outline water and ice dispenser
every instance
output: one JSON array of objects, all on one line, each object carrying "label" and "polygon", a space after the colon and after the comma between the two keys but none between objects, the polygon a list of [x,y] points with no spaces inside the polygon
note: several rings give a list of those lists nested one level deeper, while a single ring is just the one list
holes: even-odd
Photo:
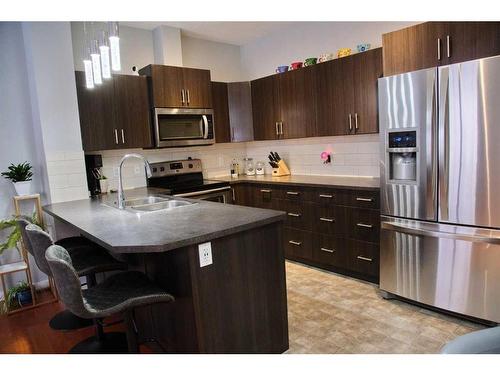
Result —
[{"label": "water and ice dispenser", "polygon": [[409,181],[407,182],[416,181],[417,177],[417,150],[416,146],[417,138],[417,131],[407,131],[401,132],[388,132],[388,139],[389,167],[389,180]]}]

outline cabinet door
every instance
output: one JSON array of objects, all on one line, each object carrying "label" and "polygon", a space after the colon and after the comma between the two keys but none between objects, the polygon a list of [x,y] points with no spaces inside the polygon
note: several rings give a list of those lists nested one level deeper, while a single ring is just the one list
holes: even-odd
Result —
[{"label": "cabinet door", "polygon": [[348,242],[348,268],[366,277],[375,281],[378,281],[379,275],[379,246],[378,244],[361,241],[350,240]]},{"label": "cabinet door", "polygon": [[339,134],[355,134],[355,114],[356,110],[355,95],[355,87],[357,80],[355,76],[355,56],[348,56],[340,59],[342,76],[342,83],[344,111],[341,112],[344,119],[340,119],[339,127],[345,131]]},{"label": "cabinet door", "polygon": [[179,67],[159,65],[149,65],[138,72],[151,78],[150,86],[152,101],[152,107],[182,107],[187,103],[182,91],[184,89],[183,74],[183,68]]},{"label": "cabinet door", "polygon": [[230,122],[228,104],[228,95],[227,84],[222,82],[212,82],[211,88],[212,90],[212,98],[214,115],[214,119],[215,135],[216,143],[224,143],[231,142],[230,129]]},{"label": "cabinet door", "polygon": [[239,183],[241,184],[236,184],[232,186],[233,194],[233,204],[240,205],[249,206],[253,206],[250,187],[247,185],[243,184]]},{"label": "cabinet door", "polygon": [[186,106],[193,108],[212,108],[211,87],[210,71],[208,70],[186,68],[182,68],[183,76],[184,90],[186,90]]},{"label": "cabinet door", "polygon": [[271,140],[278,139],[277,122],[280,122],[279,97],[280,93],[279,88],[278,76],[276,75],[271,76],[255,80],[251,82],[251,93],[253,120],[254,138],[256,140]]},{"label": "cabinet door", "polygon": [[116,148],[115,135],[113,127],[116,121],[115,117],[114,102],[114,90],[112,81],[104,81],[102,85],[96,86],[92,89],[87,89],[85,82],[85,73],[80,71],[75,72],[80,123],[83,149],[85,151],[96,151]]},{"label": "cabinet door", "polygon": [[308,137],[316,135],[316,91],[315,78],[316,70],[312,67],[308,67],[285,73],[278,75],[279,79],[280,105],[282,138],[286,139]]},{"label": "cabinet door", "polygon": [[254,138],[253,129],[252,106],[251,91],[250,82],[234,82],[227,84],[227,89],[229,113],[229,119],[231,134],[231,142],[241,142],[252,141]]},{"label": "cabinet door", "polygon": [[356,134],[378,133],[377,89],[377,81],[382,75],[382,49],[378,48],[363,53],[357,54],[353,56],[354,85],[354,96],[355,100],[354,109],[354,130]]},{"label": "cabinet door", "polygon": [[325,62],[317,65],[316,69],[317,105],[316,103],[317,118],[316,122],[317,132],[317,136],[323,136],[342,135],[347,134],[348,117],[346,101],[349,95],[345,96],[344,88],[345,80],[342,63],[344,59],[336,59],[331,61]]},{"label": "cabinet door", "polygon": [[388,76],[432,67],[438,66],[445,56],[443,38],[445,35],[446,24],[442,22],[427,22],[382,35],[383,47],[383,72],[384,76]]},{"label": "cabinet door", "polygon": [[443,49],[445,58],[447,58],[446,64],[450,64],[492,56],[500,55],[500,22],[448,22],[446,36],[444,36],[444,45]]},{"label": "cabinet door", "polygon": [[152,139],[150,123],[150,110],[149,106],[147,81],[146,77],[126,75],[114,75],[113,77],[116,115],[115,114],[119,143],[116,148],[146,148],[152,146]]}]

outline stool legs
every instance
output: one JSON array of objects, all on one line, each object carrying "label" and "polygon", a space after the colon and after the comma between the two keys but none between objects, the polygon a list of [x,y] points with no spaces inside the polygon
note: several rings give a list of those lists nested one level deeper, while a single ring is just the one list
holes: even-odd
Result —
[{"label": "stool legs", "polygon": [[137,331],[134,318],[134,313],[133,309],[125,311],[124,318],[126,326],[126,330],[127,342],[129,353],[139,353],[139,347]]}]

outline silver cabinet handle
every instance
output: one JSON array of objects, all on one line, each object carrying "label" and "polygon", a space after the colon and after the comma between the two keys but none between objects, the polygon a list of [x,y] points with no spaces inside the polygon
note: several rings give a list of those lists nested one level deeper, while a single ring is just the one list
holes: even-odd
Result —
[{"label": "silver cabinet handle", "polygon": [[284,134],[283,131],[283,122],[280,122],[280,134],[283,135]]},{"label": "silver cabinet handle", "polygon": [[374,260],[371,258],[369,258],[361,256],[357,256],[357,259],[369,262],[371,262]]},{"label": "silver cabinet handle", "polygon": [[450,36],[448,34],[447,36],[447,57],[449,58],[451,57],[451,53],[450,44],[451,44],[450,40]]},{"label": "silver cabinet handle", "polygon": [[232,190],[232,195],[233,203],[236,201],[236,197],[234,188],[230,190]]},{"label": "silver cabinet handle", "polygon": [[291,244],[297,246],[301,246],[302,244],[302,242],[299,242],[290,240],[289,242],[288,240],[289,244]]},{"label": "silver cabinet handle", "polygon": [[185,90],[183,89],[181,89],[181,102],[183,106],[185,103]]},{"label": "silver cabinet handle", "polygon": [[204,126],[204,133],[203,138],[206,139],[208,138],[208,134],[209,130],[208,120],[206,115],[202,115],[202,118]]},{"label": "silver cabinet handle", "polygon": [[368,198],[356,197],[357,202],[358,201],[371,202],[374,200],[372,198]]},{"label": "silver cabinet handle", "polygon": [[292,213],[287,213],[288,216],[295,217],[300,217],[301,215],[302,214]]},{"label": "silver cabinet handle", "polygon": [[439,38],[437,38],[437,59],[438,61],[441,60],[441,39]]},{"label": "silver cabinet handle", "polygon": [[186,90],[187,92],[187,104],[189,107],[190,103],[190,90]]},{"label": "silver cabinet handle", "polygon": [[352,131],[352,116],[350,112],[348,116],[349,124],[349,131]]},{"label": "silver cabinet handle", "polygon": [[296,196],[300,194],[300,192],[287,191],[286,193],[287,195],[291,195]]},{"label": "silver cabinet handle", "polygon": [[125,144],[125,142],[124,129],[121,129],[121,133],[122,143]]},{"label": "silver cabinet handle", "polygon": [[234,141],[234,130],[231,126],[230,131],[231,142],[232,141]]},{"label": "silver cabinet handle", "polygon": [[271,190],[267,189],[261,189],[260,192],[265,193],[271,193]]},{"label": "silver cabinet handle", "polygon": [[276,135],[279,135],[279,124],[277,121],[275,124],[276,131]]},{"label": "silver cabinet handle", "polygon": [[358,126],[358,114],[356,113],[354,114],[355,120],[355,130],[357,131],[359,129]]},{"label": "silver cabinet handle", "polygon": [[334,249],[330,249],[322,247],[321,246],[320,250],[326,252],[330,253],[334,253],[335,251]]},{"label": "silver cabinet handle", "polygon": [[319,197],[324,198],[331,198],[329,199],[333,198],[333,195],[324,194],[320,194]]},{"label": "silver cabinet handle", "polygon": [[335,219],[320,217],[320,221],[329,222],[334,222],[335,220]]},{"label": "silver cabinet handle", "polygon": [[114,129],[115,140],[115,144],[119,144],[118,139],[118,134],[117,129]]},{"label": "silver cabinet handle", "polygon": [[355,224],[359,227],[368,228],[373,228],[373,225],[369,224],[359,223]]}]

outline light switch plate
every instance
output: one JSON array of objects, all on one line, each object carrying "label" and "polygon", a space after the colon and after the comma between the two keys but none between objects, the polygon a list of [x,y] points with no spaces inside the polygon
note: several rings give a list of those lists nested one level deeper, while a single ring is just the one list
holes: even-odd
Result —
[{"label": "light switch plate", "polygon": [[212,253],[211,242],[207,242],[198,245],[199,249],[199,253],[200,267],[204,267],[209,265],[213,263],[212,257]]}]

